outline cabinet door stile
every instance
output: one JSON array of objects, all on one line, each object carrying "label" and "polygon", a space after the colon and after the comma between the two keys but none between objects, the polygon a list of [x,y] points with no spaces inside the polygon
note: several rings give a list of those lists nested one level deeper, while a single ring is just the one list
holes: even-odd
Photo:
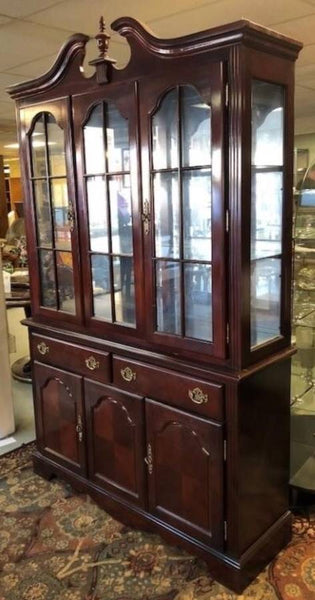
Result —
[{"label": "cabinet door stile", "polygon": [[147,455],[146,459],[148,474],[149,506],[150,511],[174,527],[216,548],[221,548],[223,541],[223,444],[222,425],[207,420],[161,404],[146,398]]}]

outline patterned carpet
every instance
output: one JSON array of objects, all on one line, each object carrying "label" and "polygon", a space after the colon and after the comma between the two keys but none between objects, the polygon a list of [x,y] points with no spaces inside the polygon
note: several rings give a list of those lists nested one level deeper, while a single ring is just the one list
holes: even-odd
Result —
[{"label": "patterned carpet", "polygon": [[0,600],[237,600],[315,600],[315,519],[295,518],[293,541],[245,591],[241,596],[232,593],[212,579],[202,562],[176,548],[165,544],[158,536],[131,529],[114,520],[86,496],[73,493],[69,487],[60,481],[48,482],[32,473],[30,458],[33,444],[0,458]]}]

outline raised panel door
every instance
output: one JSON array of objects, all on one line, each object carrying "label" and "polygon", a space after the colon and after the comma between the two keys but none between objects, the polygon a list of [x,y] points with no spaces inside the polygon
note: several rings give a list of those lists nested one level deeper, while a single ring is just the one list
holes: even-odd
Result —
[{"label": "raised panel door", "polygon": [[85,385],[85,399],[88,440],[88,467],[89,477],[107,491],[113,492],[123,497],[134,504],[143,506],[145,502],[144,475],[144,399],[135,395],[121,392],[114,388],[86,380]]},{"label": "raised panel door", "polygon": [[222,425],[161,404],[148,398],[146,402],[147,454],[149,501],[150,512],[182,531],[218,548],[222,546],[223,532],[223,448]]},{"label": "raised panel door", "polygon": [[48,366],[39,364],[35,361],[33,367],[33,376],[35,384],[36,421],[37,435],[37,442],[40,450],[49,457],[72,470],[83,474],[85,470],[85,429],[82,397],[83,393],[82,377]]}]

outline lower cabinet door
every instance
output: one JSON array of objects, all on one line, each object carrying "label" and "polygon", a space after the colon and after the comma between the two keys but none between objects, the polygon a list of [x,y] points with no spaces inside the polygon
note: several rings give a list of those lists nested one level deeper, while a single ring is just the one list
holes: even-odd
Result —
[{"label": "lower cabinet door", "polygon": [[85,395],[86,417],[88,436],[88,466],[89,478],[95,482],[101,487],[122,497],[134,504],[144,506],[145,473],[144,464],[145,449],[144,440],[144,401],[142,397],[122,392],[112,387],[85,380]]},{"label": "lower cabinet door", "polygon": [[221,548],[223,543],[223,438],[222,425],[161,404],[155,401],[146,399],[147,454],[146,459],[148,471],[149,511],[176,528],[216,548]]},{"label": "lower cabinet door", "polygon": [[85,473],[85,456],[83,402],[83,383],[81,377],[53,367],[40,364],[36,362],[33,365],[33,376],[35,388],[35,408],[38,446],[40,450],[61,464],[68,467],[73,471],[83,474]]}]

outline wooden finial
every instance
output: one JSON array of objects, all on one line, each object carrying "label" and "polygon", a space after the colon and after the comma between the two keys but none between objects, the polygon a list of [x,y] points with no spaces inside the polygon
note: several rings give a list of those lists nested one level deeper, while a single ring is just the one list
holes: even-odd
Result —
[{"label": "wooden finial", "polygon": [[106,28],[103,16],[101,16],[99,22],[99,32],[95,37],[99,51],[99,58],[106,58],[108,53],[109,41],[111,36],[106,32]]}]

